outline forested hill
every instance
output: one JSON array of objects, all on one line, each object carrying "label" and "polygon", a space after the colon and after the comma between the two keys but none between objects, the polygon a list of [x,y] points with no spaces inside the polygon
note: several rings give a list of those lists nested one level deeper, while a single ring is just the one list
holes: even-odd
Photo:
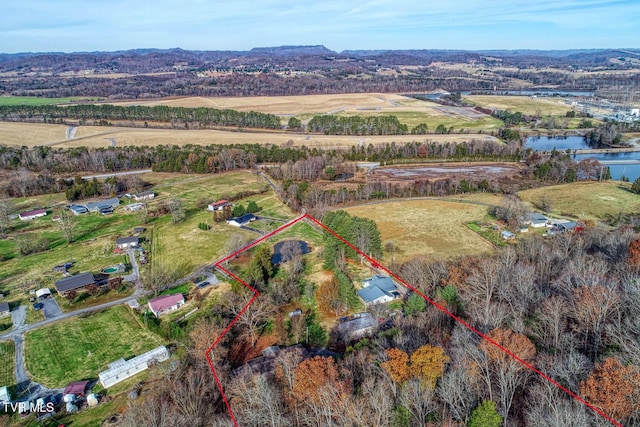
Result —
[{"label": "forested hill", "polygon": [[53,97],[94,96],[117,98],[151,98],[167,96],[258,96],[377,92],[419,92],[441,89],[450,91],[471,90],[522,89],[524,81],[527,87],[553,87],[559,90],[614,90],[630,94],[640,89],[640,49],[620,49],[545,51],[516,50],[512,51],[414,50],[358,50],[335,52],[323,45],[312,46],[288,46],[255,48],[248,51],[192,51],[180,49],[142,49],[113,52],[43,53],[0,54],[0,95]]}]

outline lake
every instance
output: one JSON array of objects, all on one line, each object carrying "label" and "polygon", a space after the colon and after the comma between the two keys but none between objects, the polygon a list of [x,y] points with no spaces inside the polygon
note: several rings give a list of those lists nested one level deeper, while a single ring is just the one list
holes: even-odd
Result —
[{"label": "lake", "polygon": [[[622,152],[618,153],[610,153],[576,154],[571,156],[576,161],[580,161],[586,159],[594,159],[600,161],[609,166],[612,179],[619,179],[624,175],[632,182],[640,176],[640,152]],[[557,137],[548,137],[528,137],[525,142],[525,147],[533,149],[535,151],[549,151],[555,149],[559,151],[596,148],[589,146],[584,138],[579,136]],[[616,164],[606,164],[612,161]]]}]

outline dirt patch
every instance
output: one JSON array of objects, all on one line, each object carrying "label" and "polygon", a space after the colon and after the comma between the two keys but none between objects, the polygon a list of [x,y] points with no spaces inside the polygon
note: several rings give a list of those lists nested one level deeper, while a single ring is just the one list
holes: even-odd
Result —
[{"label": "dirt patch", "polygon": [[401,166],[383,167],[375,169],[369,174],[368,179],[373,182],[406,181],[412,181],[434,179],[442,179],[452,177],[460,178],[462,177],[475,178],[483,176],[492,177],[511,177],[519,174],[521,169],[521,165],[517,163],[468,163],[442,163],[426,164],[418,166]]}]

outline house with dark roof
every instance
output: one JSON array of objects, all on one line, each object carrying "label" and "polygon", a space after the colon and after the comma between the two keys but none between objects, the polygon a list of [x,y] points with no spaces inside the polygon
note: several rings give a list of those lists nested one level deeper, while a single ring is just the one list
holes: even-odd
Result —
[{"label": "house with dark roof", "polygon": [[55,283],[55,287],[59,294],[63,295],[72,290],[78,290],[90,285],[97,283],[93,274],[89,272],[85,272],[58,280]]},{"label": "house with dark roof", "polygon": [[48,212],[44,209],[35,209],[37,210],[33,210],[21,213],[18,215],[20,220],[25,221],[32,220],[36,218],[46,216]]},{"label": "house with dark roof", "polygon": [[234,217],[227,220],[227,224],[238,227],[241,227],[246,225],[256,220],[256,216],[250,213],[243,215],[239,217]]},{"label": "house with dark roof", "polygon": [[120,200],[116,197],[112,198],[95,202],[89,202],[84,205],[86,209],[90,212],[108,211],[110,210],[112,211],[118,207]]},{"label": "house with dark roof", "polygon": [[4,302],[0,303],[0,317],[6,317],[10,315],[10,307],[8,303],[9,302]]},{"label": "house with dark roof", "polygon": [[277,346],[272,346],[265,348],[262,352],[262,356],[249,360],[246,364],[234,370],[233,374],[237,376],[244,374],[266,374],[271,373],[275,370],[277,361],[285,357],[291,358],[297,363],[301,362],[309,357],[309,352],[300,344],[284,348]]},{"label": "house with dark roof", "polygon": [[151,312],[157,317],[169,312],[176,310],[185,304],[184,296],[180,293],[177,294],[160,296],[152,299],[148,301],[148,305]]},{"label": "house with dark roof", "polygon": [[87,206],[79,205],[71,205],[69,208],[73,214],[77,216],[77,215],[84,214],[88,212],[88,209],[85,207]]},{"label": "house with dark roof", "polygon": [[87,386],[89,383],[89,381],[79,381],[77,382],[73,382],[68,384],[63,391],[63,395],[69,395],[69,394],[77,396],[84,396],[86,392]]},{"label": "house with dark roof", "polygon": [[390,277],[376,275],[363,281],[363,289],[357,291],[358,296],[362,299],[365,305],[370,305],[390,302],[399,296],[397,288],[395,284]]},{"label": "house with dark roof", "polygon": [[375,318],[369,313],[359,313],[345,319],[335,327],[339,340],[345,342],[358,340],[364,337],[371,335],[377,328],[378,324]]},{"label": "house with dark roof", "polygon": [[155,193],[152,191],[145,191],[134,195],[133,198],[137,201],[146,200],[150,200],[155,198]]},{"label": "house with dark roof", "polygon": [[226,206],[231,206],[232,204],[230,201],[222,199],[215,202],[209,204],[207,210],[210,211],[219,211],[223,210]]},{"label": "house with dark roof", "polygon": [[133,247],[137,247],[139,243],[139,238],[136,236],[128,236],[130,237],[126,237],[118,238],[116,240],[116,244],[117,248],[122,249],[132,248]]}]

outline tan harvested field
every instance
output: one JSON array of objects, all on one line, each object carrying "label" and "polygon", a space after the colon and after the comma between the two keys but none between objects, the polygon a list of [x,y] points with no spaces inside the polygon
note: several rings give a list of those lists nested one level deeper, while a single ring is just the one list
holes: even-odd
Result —
[{"label": "tan harvested field", "polygon": [[505,96],[483,95],[471,95],[464,98],[472,102],[476,105],[486,108],[495,109],[508,110],[512,112],[519,112],[529,115],[541,114],[542,116],[553,115],[559,115],[564,116],[567,112],[573,109],[560,98],[554,98],[542,97],[532,98],[528,96]]},{"label": "tan harvested field", "polygon": [[189,144],[199,145],[222,144],[264,144],[285,145],[292,141],[294,145],[315,147],[329,149],[355,146],[362,144],[400,143],[413,141],[452,142],[460,142],[475,139],[483,139],[496,140],[493,136],[479,134],[451,135],[438,135],[364,136],[305,135],[297,133],[273,132],[242,132],[210,130],[143,129],[93,126],[78,126],[74,139],[65,141],[65,132],[66,126],[45,124],[28,124],[0,122],[0,144],[23,146],[52,145],[63,148],[86,146],[91,147],[111,147],[111,139],[115,140],[117,146],[135,146],[176,145],[181,146]]},{"label": "tan harvested field", "polygon": [[522,166],[518,163],[450,162],[452,163],[433,163],[417,165],[408,165],[386,166],[376,168],[367,176],[368,180],[375,182],[410,181],[429,179],[443,179],[449,177],[457,177],[474,178],[480,176],[513,176],[518,174]]},{"label": "tan harvested field", "polygon": [[[487,216],[487,207],[474,204],[453,202],[441,200],[406,200],[361,205],[344,209],[352,215],[369,218],[375,220],[381,232],[383,244],[390,240],[399,247],[400,251],[395,257],[396,261],[403,261],[413,257],[422,255],[439,259],[446,259],[464,255],[481,254],[493,252],[493,246],[465,225],[471,221],[482,220]],[[386,259],[391,256],[386,254]]]},{"label": "tan harvested field", "polygon": [[629,191],[631,184],[619,181],[606,181],[602,182],[588,181],[581,181],[572,183],[534,189],[518,192],[519,197],[533,206],[538,203],[544,194],[552,203],[551,213],[557,215],[568,216],[581,219],[600,220],[610,220],[625,214],[637,214],[640,210],[640,196],[634,194]]}]

